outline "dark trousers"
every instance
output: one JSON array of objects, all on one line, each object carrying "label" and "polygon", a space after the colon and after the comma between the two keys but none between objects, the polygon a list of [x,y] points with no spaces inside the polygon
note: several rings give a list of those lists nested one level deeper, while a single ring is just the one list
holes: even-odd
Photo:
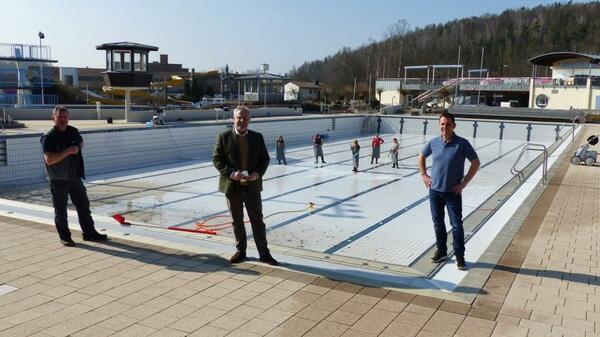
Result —
[{"label": "dark trousers", "polygon": [[233,228],[236,241],[236,248],[238,251],[245,252],[247,247],[247,238],[244,221],[244,214],[243,210],[244,204],[251,224],[254,240],[260,256],[267,256],[270,254],[267,245],[265,222],[263,222],[262,205],[262,201],[260,192],[248,192],[244,186],[226,195],[231,217],[233,220]]},{"label": "dark trousers", "polygon": [[55,225],[58,233],[61,239],[66,240],[71,239],[71,234],[68,226],[67,209],[68,197],[70,196],[72,202],[76,208],[80,225],[84,235],[93,235],[95,232],[94,223],[91,215],[90,204],[85,187],[80,179],[74,181],[58,180],[50,180],[50,186],[52,197],[53,205],[55,213]]},{"label": "dark trousers", "polygon": [[429,195],[430,207],[433,221],[436,238],[436,243],[437,249],[443,252],[447,252],[447,233],[444,218],[445,217],[444,208],[447,208],[452,229],[453,245],[454,252],[456,256],[464,256],[464,234],[462,216],[462,194],[457,195],[451,192],[440,192],[429,189]]}]

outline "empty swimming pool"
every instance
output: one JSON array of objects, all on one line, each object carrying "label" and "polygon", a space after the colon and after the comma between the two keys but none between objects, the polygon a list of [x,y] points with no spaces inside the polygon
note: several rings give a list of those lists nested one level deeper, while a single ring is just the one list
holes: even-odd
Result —
[{"label": "empty swimming pool", "polygon": [[[348,117],[263,121],[254,121],[250,128],[264,133],[271,153],[271,164],[264,178],[263,205],[268,239],[274,252],[280,256],[300,257],[308,261],[327,261],[341,265],[404,275],[433,276],[438,267],[425,262],[435,242],[427,191],[420,178],[416,157],[428,140],[439,135],[437,119],[401,117]],[[144,161],[150,153],[140,144],[152,138],[151,132],[162,132],[163,146],[153,154],[167,153],[172,156],[167,163],[146,164],[142,167],[130,168],[113,163],[114,171],[107,173],[105,161],[125,160],[126,154],[109,152],[112,140],[105,137],[117,135],[127,147],[123,133],[82,132],[86,143],[86,160],[92,167],[86,184],[94,215],[99,219],[100,227],[108,228],[113,236],[123,235],[135,229],[138,236],[147,233],[193,238],[199,242],[222,243],[233,249],[233,235],[224,196],[217,192],[218,173],[210,160],[213,139],[228,123],[215,123],[203,127],[128,131],[140,133],[129,137],[129,142],[138,142],[138,153],[132,148],[129,155]],[[481,161],[481,169],[463,194],[463,212],[467,242],[479,231],[485,230],[485,221],[498,210],[522,183],[510,171],[524,146],[533,143],[545,146],[556,157],[559,151],[554,151],[572,131],[570,126],[545,123],[458,120],[456,132],[473,143]],[[16,212],[20,203],[39,205],[35,212],[50,212],[51,200],[46,184],[37,182],[4,187],[2,197],[18,203],[2,206],[4,211]],[[326,164],[315,164],[310,138],[317,131],[328,136],[324,147]],[[377,129],[385,141],[379,163],[370,164],[370,141]],[[278,165],[274,157],[274,139],[281,134],[287,139],[287,165]],[[525,152],[515,168],[528,168],[532,173],[540,164],[541,152]],[[393,137],[397,137],[400,145],[400,168],[393,168],[387,154]],[[361,146],[359,173],[353,173],[350,146],[351,139],[358,139]],[[168,227],[195,229],[199,223],[204,223],[206,229],[216,230],[216,234],[199,234],[168,231]],[[131,223],[156,227],[123,227],[105,220],[114,214],[121,214]],[[129,166],[136,166],[133,160],[128,159]]]}]

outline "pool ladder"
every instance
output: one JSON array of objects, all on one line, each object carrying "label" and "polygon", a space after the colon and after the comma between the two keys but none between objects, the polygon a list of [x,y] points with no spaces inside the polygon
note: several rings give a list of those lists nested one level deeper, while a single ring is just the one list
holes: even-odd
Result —
[{"label": "pool ladder", "polygon": [[542,183],[547,183],[547,172],[548,152],[546,146],[542,144],[531,143],[527,143],[523,148],[512,166],[510,171],[514,176],[518,176],[520,181],[524,180],[523,170],[518,170],[516,167],[521,159],[525,152],[530,151],[538,151],[542,152],[543,156],[543,160],[542,167],[543,165],[542,178]]}]

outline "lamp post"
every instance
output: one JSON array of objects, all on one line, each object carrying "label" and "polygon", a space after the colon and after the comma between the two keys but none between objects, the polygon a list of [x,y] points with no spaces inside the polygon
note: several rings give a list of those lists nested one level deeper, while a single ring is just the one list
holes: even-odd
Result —
[{"label": "lamp post", "polygon": [[42,51],[42,41],[45,37],[44,33],[40,31],[39,31],[38,35],[39,39],[39,48],[40,68],[40,73],[41,93],[41,104],[44,105],[44,91],[43,72],[43,62],[40,60],[43,58]]}]

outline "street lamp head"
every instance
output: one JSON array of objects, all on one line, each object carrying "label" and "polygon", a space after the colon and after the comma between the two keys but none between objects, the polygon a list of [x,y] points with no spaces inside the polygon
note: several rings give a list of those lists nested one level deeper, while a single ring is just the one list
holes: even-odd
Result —
[{"label": "street lamp head", "polygon": [[45,37],[44,33],[40,31],[39,31],[38,35],[40,39],[44,39]]}]

